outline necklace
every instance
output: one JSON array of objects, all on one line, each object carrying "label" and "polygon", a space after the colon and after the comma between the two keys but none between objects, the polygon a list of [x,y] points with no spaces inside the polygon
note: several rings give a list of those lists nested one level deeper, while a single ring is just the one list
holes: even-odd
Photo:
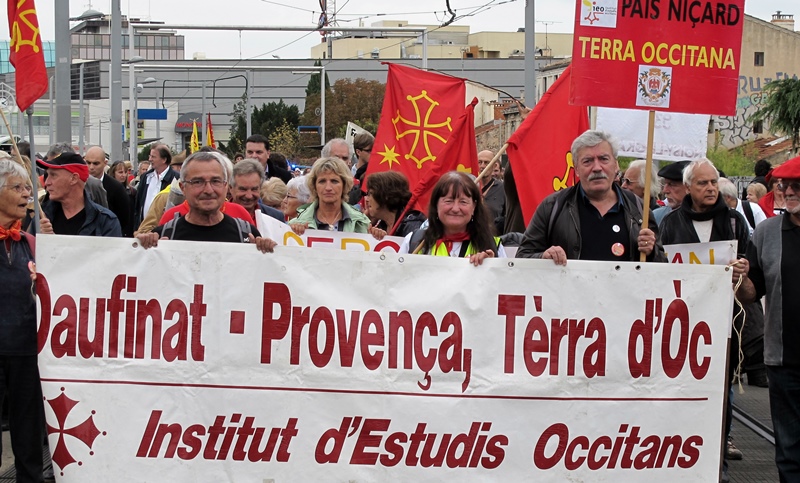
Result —
[{"label": "necklace", "polygon": [[342,212],[341,209],[334,215],[332,222],[329,218],[323,218],[320,211],[317,212],[318,219],[327,225],[329,231],[335,231],[337,227],[337,223]]}]

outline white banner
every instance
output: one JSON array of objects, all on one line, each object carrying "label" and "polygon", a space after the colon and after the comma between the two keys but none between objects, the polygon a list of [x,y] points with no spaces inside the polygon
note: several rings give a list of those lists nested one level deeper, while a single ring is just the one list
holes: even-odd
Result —
[{"label": "white banner", "polygon": [[737,251],[738,241],[734,240],[714,242],[664,245],[665,254],[670,263],[689,264],[698,264],[727,265],[732,261],[737,259]]},{"label": "white banner", "polygon": [[50,235],[39,237],[40,363],[51,450],[59,482],[220,481],[591,481],[716,482],[719,466],[725,358],[732,303],[729,275],[719,266],[570,261],[565,268],[546,260],[486,260],[479,268],[457,258],[279,247],[274,254],[260,254],[253,245],[167,241],[145,251],[130,240]]},{"label": "white banner", "polygon": [[347,125],[345,137],[345,141],[351,146],[353,145],[353,140],[356,135],[366,131],[362,128],[356,124],[348,121]]},{"label": "white banner", "polygon": [[[708,136],[709,115],[689,114],[657,111],[655,116],[654,147],[653,158],[659,160],[674,161],[706,157]],[[619,144],[619,155],[645,159],[647,152],[648,111],[610,108],[597,108],[596,129],[612,134]]]},{"label": "white banner", "polygon": [[283,246],[300,246],[312,248],[328,248],[344,250],[365,251],[389,251],[397,253],[403,241],[403,237],[386,236],[379,241],[370,234],[349,233],[323,230],[306,230],[303,235],[298,235],[293,232],[290,226],[264,214],[257,210],[256,215],[257,227],[262,236],[270,238]]}]

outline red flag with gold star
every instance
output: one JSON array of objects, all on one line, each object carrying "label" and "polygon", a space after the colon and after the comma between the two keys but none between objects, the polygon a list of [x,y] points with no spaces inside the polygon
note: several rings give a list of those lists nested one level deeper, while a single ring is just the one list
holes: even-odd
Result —
[{"label": "red flag with gold star", "polygon": [[10,42],[9,60],[15,68],[16,100],[17,104],[21,110],[25,110],[45,93],[48,87],[48,81],[40,33],[34,0],[8,0],[8,15]]},{"label": "red flag with gold star", "polygon": [[572,141],[589,128],[588,108],[584,106],[574,106],[569,104],[571,66],[568,66],[542,97],[533,110],[508,140],[507,154],[511,165],[526,226],[530,222],[539,203],[546,197],[554,192],[575,185],[574,163],[570,152]]},{"label": "red flag with gold star", "polygon": [[[401,65],[388,64],[389,69],[384,100],[379,124],[367,171],[367,178],[371,173],[392,170],[401,171],[408,178],[411,191],[414,192],[417,185],[437,163],[452,161],[452,159],[442,160],[437,157],[453,134],[455,122],[464,112],[466,86],[463,79],[443,75]],[[469,165],[459,159],[457,163],[445,170],[458,169],[478,175],[477,159],[476,155]],[[428,197],[424,196],[417,199],[415,208],[426,213]],[[474,143],[474,134],[471,140]]]}]

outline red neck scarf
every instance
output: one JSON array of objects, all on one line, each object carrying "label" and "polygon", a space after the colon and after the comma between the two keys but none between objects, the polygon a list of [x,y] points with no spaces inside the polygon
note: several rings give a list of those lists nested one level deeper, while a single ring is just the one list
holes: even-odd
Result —
[{"label": "red neck scarf", "polygon": [[20,241],[21,237],[21,220],[15,221],[8,230],[0,226],[0,240],[5,240],[9,238],[15,241]]},{"label": "red neck scarf", "polygon": [[436,250],[443,243],[449,255],[450,251],[451,252],[454,242],[462,242],[467,241],[471,238],[467,232],[462,232],[450,235],[446,235],[436,241],[435,248]]}]

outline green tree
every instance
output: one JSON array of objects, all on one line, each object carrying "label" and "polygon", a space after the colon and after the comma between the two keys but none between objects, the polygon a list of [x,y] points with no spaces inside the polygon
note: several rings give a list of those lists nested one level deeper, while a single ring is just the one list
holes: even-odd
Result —
[{"label": "green tree", "polygon": [[268,138],[273,152],[281,153],[289,159],[293,159],[300,152],[299,136],[298,131],[296,126],[292,126],[288,122],[284,122],[283,124],[273,131]]},{"label": "green tree", "polygon": [[767,121],[770,125],[770,131],[774,133],[781,133],[791,137],[794,153],[800,146],[800,78],[786,78],[779,80],[773,81],[766,85],[763,92],[763,100],[761,105],[754,115],[748,120],[752,122],[759,121]]},{"label": "green tree", "polygon": [[[268,138],[285,123],[296,130],[299,123],[300,115],[299,108],[295,105],[287,105],[281,98],[280,102],[263,103],[261,109],[254,105],[251,117],[252,134],[261,134]],[[246,138],[246,119],[245,115],[246,99],[244,96],[234,107],[232,115],[232,126],[230,139],[226,152],[231,156],[238,151],[243,151]]]},{"label": "green tree", "polygon": [[[344,78],[336,81],[326,95],[326,139],[340,137],[344,134],[348,121],[353,122],[374,133],[379,121],[385,89],[385,85],[377,81],[369,81],[362,78],[354,79]],[[316,109],[320,107],[320,93],[311,93],[307,96],[305,109],[301,119],[302,125],[320,125],[321,118]]]},{"label": "green tree", "polygon": [[[316,94],[319,95],[321,88],[321,75],[319,72],[311,74],[306,89],[306,95],[307,97],[312,94]],[[330,90],[330,82],[326,72],[325,77],[325,83],[326,91]],[[321,60],[316,60],[314,64],[315,68],[321,66]]]}]

